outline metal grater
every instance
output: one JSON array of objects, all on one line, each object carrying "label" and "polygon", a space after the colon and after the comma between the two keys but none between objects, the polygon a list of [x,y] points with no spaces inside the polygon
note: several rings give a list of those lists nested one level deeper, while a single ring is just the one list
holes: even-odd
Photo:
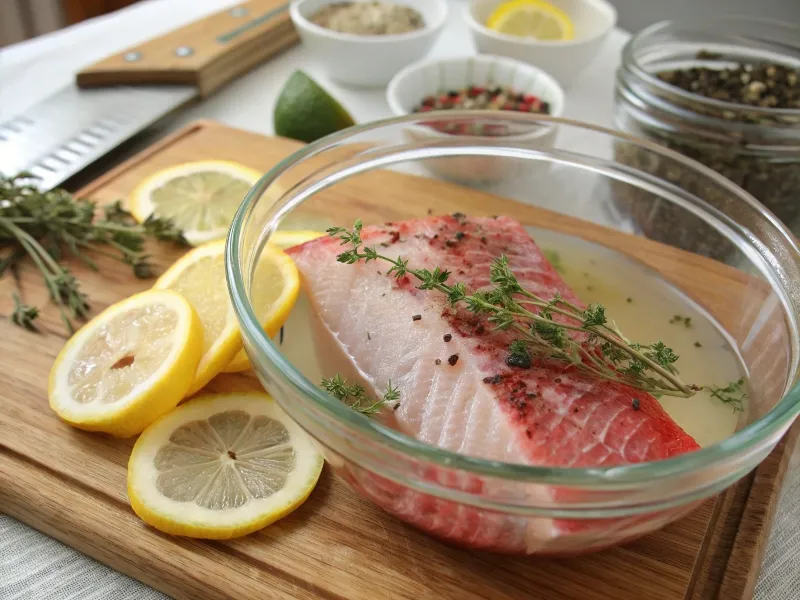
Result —
[{"label": "metal grater", "polygon": [[170,112],[184,105],[199,94],[194,86],[117,87],[98,89],[82,89],[73,84],[37,104],[25,112],[0,124],[0,172],[6,175],[13,175],[26,170],[38,177],[37,186],[44,190],[51,189],[86,167],[120,144]]}]

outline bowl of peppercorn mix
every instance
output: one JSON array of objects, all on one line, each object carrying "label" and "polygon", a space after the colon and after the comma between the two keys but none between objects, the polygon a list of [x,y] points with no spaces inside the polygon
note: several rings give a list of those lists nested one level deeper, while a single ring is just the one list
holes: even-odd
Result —
[{"label": "bowl of peppercorn mix", "polygon": [[[434,141],[458,135],[467,144],[475,140],[545,150],[550,148],[555,140],[556,126],[547,120],[535,119],[509,120],[496,118],[503,112],[534,115],[561,116],[564,106],[564,92],[554,78],[540,69],[513,59],[488,55],[473,56],[424,61],[406,67],[392,79],[387,90],[387,103],[396,116],[411,114],[430,115],[421,125],[416,124],[406,129],[406,136],[415,141]],[[518,175],[514,161],[498,160],[483,156],[466,156],[438,160],[430,165],[430,170],[449,179],[470,183],[488,183]],[[469,116],[457,116],[451,111],[472,111]],[[530,161],[526,161],[525,171],[530,173]]]},{"label": "bowl of peppercorn mix", "polygon": [[362,87],[384,87],[395,74],[405,66],[426,56],[440,35],[448,13],[447,0],[417,0],[338,2],[327,0],[293,0],[290,5],[290,16],[303,43],[326,70],[330,77],[342,83]]}]

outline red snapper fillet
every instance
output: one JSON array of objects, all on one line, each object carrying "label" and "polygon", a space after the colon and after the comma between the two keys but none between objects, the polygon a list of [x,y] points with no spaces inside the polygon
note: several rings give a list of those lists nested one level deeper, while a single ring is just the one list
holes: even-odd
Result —
[{"label": "red snapper fillet", "polygon": [[[298,267],[321,329],[330,342],[318,351],[345,376],[356,377],[377,397],[390,381],[401,391],[400,406],[394,411],[383,411],[381,418],[387,425],[428,444],[469,456],[528,465],[568,467],[595,467],[659,460],[700,448],[666,413],[654,397],[633,388],[592,377],[556,361],[535,360],[530,368],[511,367],[505,364],[512,333],[493,330],[485,316],[450,308],[441,292],[417,290],[418,281],[411,275],[398,280],[387,272],[390,265],[383,261],[345,265],[335,261],[344,248],[334,238],[320,238],[289,250]],[[558,294],[578,307],[584,306],[558,274],[522,226],[511,218],[471,218],[455,215],[365,227],[361,235],[366,246],[375,246],[382,255],[407,259],[411,268],[447,268],[452,274],[448,283],[463,282],[472,291],[488,285],[491,261],[504,253],[521,286],[548,300]],[[429,500],[426,506],[418,494],[405,497],[393,488],[385,490],[392,511],[441,536],[470,545],[490,548],[509,543],[525,544],[526,549],[570,531],[586,529],[589,522],[539,520],[532,532],[496,517],[493,525],[445,501]],[[559,495],[549,489],[550,499]]]}]

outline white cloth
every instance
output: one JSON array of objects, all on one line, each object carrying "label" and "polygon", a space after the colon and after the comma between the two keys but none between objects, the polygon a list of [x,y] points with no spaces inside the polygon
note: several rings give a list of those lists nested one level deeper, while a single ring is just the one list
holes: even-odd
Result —
[{"label": "white cloth", "polygon": [[[0,121],[28,107],[69,82],[76,70],[104,56],[236,3],[232,0],[144,0],[124,10],[0,50]],[[116,572],[5,515],[0,515],[0,600],[152,600],[166,597],[134,580]],[[361,122],[391,116],[382,90],[369,91],[344,88],[328,80],[303,47],[297,47],[275,58],[198,105],[183,112],[173,128],[198,118],[211,118],[236,127],[266,134],[272,132],[272,107],[279,88],[293,70],[301,68],[325,84]],[[800,550],[800,465],[796,459],[784,490],[756,593],[757,600],[785,600],[795,597],[800,586],[800,567],[797,560]],[[592,64],[568,90],[564,117],[611,126],[614,76],[622,47],[629,36],[620,30],[614,31]],[[441,57],[474,53],[474,48],[460,14],[467,0],[450,0],[453,11],[444,32],[432,52],[432,56]]]}]

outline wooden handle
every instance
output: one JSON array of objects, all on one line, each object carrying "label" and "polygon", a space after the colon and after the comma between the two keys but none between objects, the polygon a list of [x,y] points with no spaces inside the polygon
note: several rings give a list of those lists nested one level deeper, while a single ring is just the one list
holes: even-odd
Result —
[{"label": "wooden handle", "polygon": [[271,56],[297,42],[298,38],[288,14],[288,2],[284,0],[250,0],[239,5],[214,14],[157,38],[150,40],[100,61],[77,73],[77,84],[82,87],[147,84],[180,84],[197,86],[200,96],[208,95],[232,79],[241,75]]}]

